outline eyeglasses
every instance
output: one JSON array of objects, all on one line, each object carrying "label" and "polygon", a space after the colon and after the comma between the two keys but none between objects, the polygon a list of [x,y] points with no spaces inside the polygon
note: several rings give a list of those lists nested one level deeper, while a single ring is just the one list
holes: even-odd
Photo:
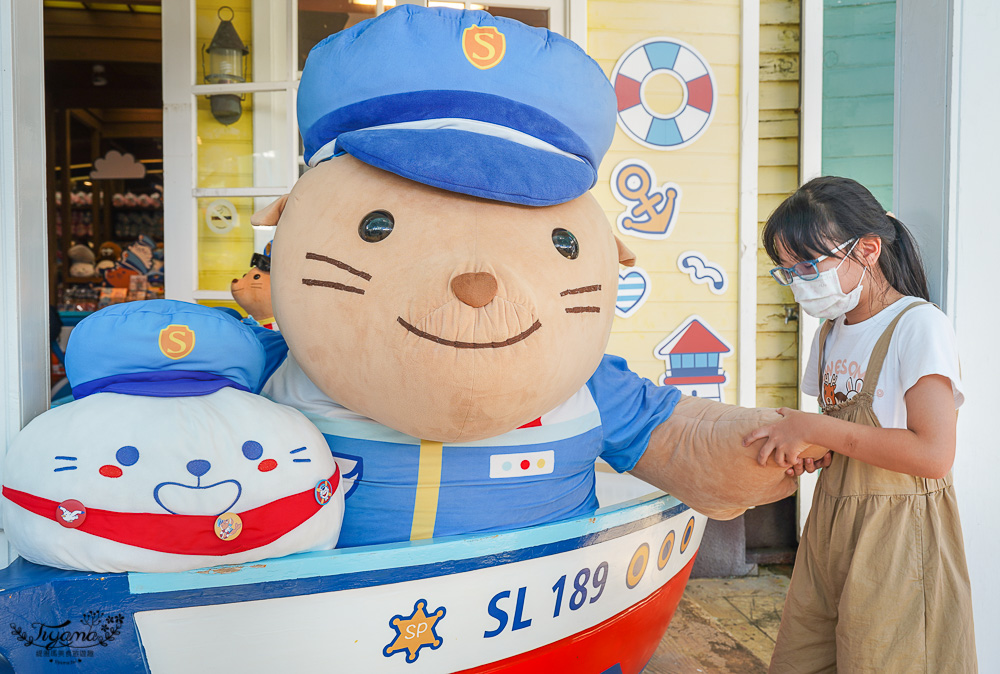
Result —
[{"label": "eyeglasses", "polygon": [[770,274],[780,285],[787,286],[791,284],[796,276],[806,281],[814,280],[819,277],[818,263],[841,251],[850,244],[856,243],[857,239],[852,238],[832,250],[827,254],[811,260],[802,261],[788,268],[782,267],[776,267],[770,270]]}]

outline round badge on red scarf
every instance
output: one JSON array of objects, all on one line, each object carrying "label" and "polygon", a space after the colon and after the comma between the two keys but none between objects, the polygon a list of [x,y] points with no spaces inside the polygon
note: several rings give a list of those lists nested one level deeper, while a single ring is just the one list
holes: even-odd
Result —
[{"label": "round badge on red scarf", "polygon": [[77,528],[82,525],[86,518],[87,512],[85,506],[77,500],[73,499],[69,499],[62,502],[57,505],[55,510],[56,520],[62,526],[68,528]]}]

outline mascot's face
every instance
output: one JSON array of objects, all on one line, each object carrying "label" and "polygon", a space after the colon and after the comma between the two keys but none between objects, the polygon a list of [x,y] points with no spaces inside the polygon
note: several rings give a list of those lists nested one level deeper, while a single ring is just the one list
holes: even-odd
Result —
[{"label": "mascot's face", "polygon": [[[343,509],[343,488],[334,460],[322,435],[302,414],[249,393],[226,388],[206,396],[160,398],[101,393],[55,408],[32,421],[13,441],[5,461],[4,487],[47,501],[38,513],[17,505],[16,494],[4,492],[15,503],[4,503],[6,531],[22,556],[34,562],[60,567],[100,571],[177,571],[222,563],[237,563],[312,549],[332,548],[338,538]],[[316,510],[300,515],[303,504]]]},{"label": "mascot's face", "polygon": [[236,303],[252,316],[259,319],[273,318],[273,312],[271,306],[271,289],[270,274],[254,266],[241,279],[233,279],[231,283],[231,292]]},{"label": "mascot's face", "polygon": [[[13,467],[20,482],[8,475],[6,484],[52,500],[77,499],[87,507],[120,512],[195,515],[219,515],[228,511],[245,511],[312,487],[332,474],[335,464],[321,435],[297,413],[248,393],[225,389],[211,395],[189,398],[152,398],[103,393],[74,402],[62,413],[64,426],[51,418],[31,428],[37,442]],[[88,434],[80,433],[81,416],[86,410],[107,426]],[[125,422],[107,424],[108,408],[116,411]],[[196,427],[209,435],[199,437]]]},{"label": "mascot's face", "polygon": [[527,207],[479,199],[429,187],[371,167],[347,155],[326,162],[304,174],[286,200],[257,215],[262,222],[278,222],[272,255],[273,308],[292,353],[308,377],[332,399],[387,426],[422,439],[454,442],[493,437],[530,422],[567,399],[586,382],[601,361],[614,315],[619,252],[603,211],[589,194],[555,207]]}]

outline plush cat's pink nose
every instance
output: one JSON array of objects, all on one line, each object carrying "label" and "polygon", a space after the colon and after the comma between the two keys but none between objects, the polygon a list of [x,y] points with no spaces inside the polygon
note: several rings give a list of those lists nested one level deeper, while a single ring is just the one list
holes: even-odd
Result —
[{"label": "plush cat's pink nose", "polygon": [[459,300],[471,307],[478,308],[486,305],[495,297],[498,290],[498,284],[496,279],[492,274],[485,272],[475,272],[457,275],[451,282],[451,288]]}]

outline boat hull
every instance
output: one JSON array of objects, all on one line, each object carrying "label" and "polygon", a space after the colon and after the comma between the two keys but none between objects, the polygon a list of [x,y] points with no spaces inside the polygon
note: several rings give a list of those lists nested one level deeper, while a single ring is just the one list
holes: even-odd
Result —
[{"label": "boat hull", "polygon": [[538,671],[639,672],[653,653],[683,592],[707,520],[667,495],[601,510],[591,516],[512,532],[302,554],[250,564],[167,574],[87,574],[57,571],[20,562],[0,573],[0,588],[4,588],[3,623],[13,626],[9,635],[0,635],[0,650],[18,671],[99,672],[304,671],[326,662],[339,671],[420,672],[533,672]]}]

